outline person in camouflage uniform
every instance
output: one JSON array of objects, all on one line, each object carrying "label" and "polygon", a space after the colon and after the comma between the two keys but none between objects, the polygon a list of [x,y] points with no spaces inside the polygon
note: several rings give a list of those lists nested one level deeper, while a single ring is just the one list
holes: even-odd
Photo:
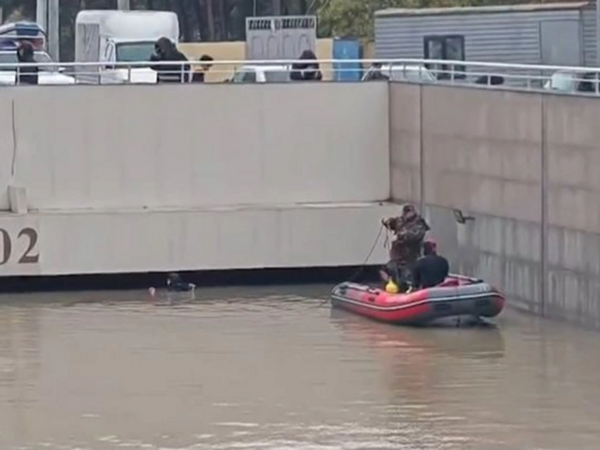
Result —
[{"label": "person in camouflage uniform", "polygon": [[410,284],[410,268],[417,260],[421,254],[422,245],[425,237],[430,228],[427,223],[416,210],[413,205],[408,204],[403,207],[402,216],[385,219],[381,222],[386,228],[394,233],[394,239],[391,246],[390,253],[390,260],[380,272],[383,281],[386,282],[391,278],[397,285],[404,285],[404,291],[407,284]]}]

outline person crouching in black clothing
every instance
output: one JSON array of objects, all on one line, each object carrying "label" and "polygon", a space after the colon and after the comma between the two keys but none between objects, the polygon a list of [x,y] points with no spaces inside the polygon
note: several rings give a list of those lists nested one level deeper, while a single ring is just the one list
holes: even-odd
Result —
[{"label": "person crouching in black clothing", "polygon": [[[190,64],[152,64],[150,67],[157,72],[157,83],[185,83],[190,81]],[[187,57],[177,49],[174,43],[165,37],[161,37],[155,44],[155,53],[150,57],[151,62],[182,61],[188,61]]]},{"label": "person crouching in black clothing", "polygon": [[171,292],[185,292],[192,291],[196,288],[196,284],[186,282],[182,280],[181,276],[177,273],[169,273],[167,280],[167,290]]},{"label": "person crouching in black clothing", "polygon": [[316,56],[312,50],[304,50],[299,59],[306,62],[292,64],[290,79],[296,81],[318,81],[322,80],[322,74]]},{"label": "person crouching in black clothing", "polygon": [[[39,70],[38,66],[25,66],[19,65],[17,73],[17,84],[21,84],[38,85],[38,74]],[[25,41],[20,44],[17,50],[17,59],[20,64],[26,64],[35,63],[34,54],[34,48],[30,42]]]},{"label": "person crouching in black clothing", "polygon": [[435,242],[431,240],[427,240],[423,245],[423,252],[424,256],[415,263],[412,270],[412,281],[415,289],[422,289],[436,286],[444,282],[449,273],[449,264],[447,259],[437,254],[437,246]]}]

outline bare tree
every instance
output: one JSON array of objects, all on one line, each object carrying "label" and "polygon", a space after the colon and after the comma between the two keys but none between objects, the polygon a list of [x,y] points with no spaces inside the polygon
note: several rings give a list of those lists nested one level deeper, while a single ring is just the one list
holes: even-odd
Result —
[{"label": "bare tree", "polygon": [[213,5],[213,0],[205,0],[205,7],[208,25],[208,41],[215,41],[215,29]]}]

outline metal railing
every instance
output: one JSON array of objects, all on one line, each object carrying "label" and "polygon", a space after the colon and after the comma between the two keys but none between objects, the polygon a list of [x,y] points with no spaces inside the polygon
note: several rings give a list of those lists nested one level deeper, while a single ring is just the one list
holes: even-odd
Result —
[{"label": "metal railing", "polygon": [[484,62],[412,59],[327,60],[315,61],[283,60],[251,60],[203,61],[133,62],[39,63],[21,64],[9,63],[0,64],[0,85],[15,85],[30,65],[38,67],[38,84],[52,85],[65,84],[155,84],[169,76],[171,82],[189,83],[194,81],[193,74],[209,66],[208,70],[204,71],[206,82],[287,82],[295,64],[318,63],[323,81],[358,81],[365,78],[365,74],[372,73],[375,65],[380,65],[382,74],[393,81],[401,81],[423,83],[474,85],[528,90],[551,89],[556,91],[600,94],[600,68],[532,65]]}]

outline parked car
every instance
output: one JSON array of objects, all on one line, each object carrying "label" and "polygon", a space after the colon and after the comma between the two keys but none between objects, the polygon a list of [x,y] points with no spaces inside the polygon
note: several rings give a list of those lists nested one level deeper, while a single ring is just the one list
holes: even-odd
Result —
[{"label": "parked car", "polygon": [[[16,67],[18,63],[16,51],[0,51],[0,85],[16,85]],[[43,85],[68,85],[75,84],[75,78],[62,73],[62,70],[56,65],[50,66],[40,66],[38,76],[38,84]],[[52,63],[53,61],[47,53],[42,51],[36,51],[34,54],[35,61],[42,63]],[[11,64],[7,66],[3,64]]]},{"label": "parked car", "polygon": [[291,81],[291,70],[289,66],[285,65],[244,65],[236,70],[231,80],[234,83],[270,83],[287,82]]},{"label": "parked car", "polygon": [[553,73],[549,80],[543,85],[544,89],[565,92],[600,92],[600,87],[598,84],[599,74],[595,72],[575,72],[567,70],[560,70]]},{"label": "parked car", "polygon": [[405,64],[393,65],[385,64],[380,66],[375,65],[369,68],[362,77],[362,81],[367,81],[380,79],[384,78],[393,81],[404,81],[421,83],[424,82],[433,82],[437,81],[436,76],[423,65],[409,65]]}]

